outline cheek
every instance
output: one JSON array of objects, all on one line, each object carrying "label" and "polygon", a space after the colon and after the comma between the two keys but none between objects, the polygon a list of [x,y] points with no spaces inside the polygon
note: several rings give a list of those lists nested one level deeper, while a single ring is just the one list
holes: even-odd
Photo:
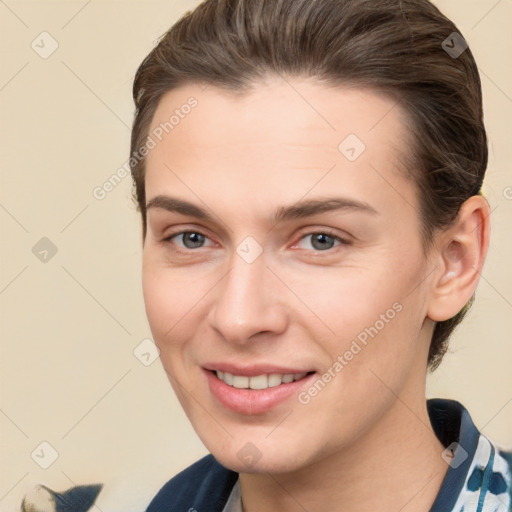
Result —
[{"label": "cheek", "polygon": [[381,277],[375,269],[361,269],[346,268],[324,272],[319,272],[314,276],[310,273],[300,278],[295,277],[294,290],[298,296],[302,298],[312,313],[328,327],[334,336],[345,338],[354,336],[380,319],[380,315],[385,314],[389,309],[389,316],[394,316],[393,304],[403,299],[403,294],[399,282],[389,282]]},{"label": "cheek", "polygon": [[[417,284],[418,269],[405,269],[400,261],[388,266],[381,262],[363,267],[338,269],[333,272],[319,272],[315,275],[308,274],[295,281],[294,290],[299,297],[303,297],[309,311],[306,316],[300,315],[303,320],[308,322],[310,331],[314,330],[316,340],[328,354],[328,360],[324,363],[333,363],[340,355],[347,363],[346,369],[355,379],[353,386],[367,371],[368,366],[382,367],[384,372],[388,374],[388,368],[401,362],[405,364],[413,358],[416,348],[415,342],[422,324],[422,309],[417,293],[411,293],[414,287],[413,283]],[[402,266],[403,272],[398,271],[399,262]]]},{"label": "cheek", "polygon": [[168,374],[180,376],[180,381],[189,378],[187,373],[183,376],[184,369],[194,366],[193,357],[197,354],[197,350],[192,350],[193,336],[201,338],[203,334],[197,330],[203,326],[197,320],[207,314],[207,303],[205,299],[208,289],[213,285],[202,276],[198,274],[193,280],[190,276],[190,272],[181,272],[158,265],[151,261],[145,261],[143,266],[142,283],[146,313],[154,341],[160,351],[160,357],[163,365]]},{"label": "cheek", "polygon": [[173,308],[173,295],[161,281],[153,270],[144,267],[142,283],[143,287],[143,292],[146,314],[153,334],[158,345],[163,332],[171,327],[168,314]]},{"label": "cheek", "polygon": [[155,341],[159,348],[175,339],[173,335],[175,330],[180,326],[180,319],[184,319],[188,310],[190,310],[189,301],[189,293],[183,290],[183,288],[176,279],[170,279],[170,274],[160,270],[156,267],[145,263],[143,267],[142,278],[142,283],[144,300],[147,318]]},{"label": "cheek", "polygon": [[190,301],[187,293],[183,293],[183,289],[175,278],[171,279],[169,273],[155,267],[150,268],[144,263],[142,277],[143,293],[147,317],[154,341],[160,352],[160,360],[169,381],[184,410],[188,410],[187,395],[183,393],[182,386],[189,390],[192,386],[188,380],[190,376],[185,369],[189,364],[185,348],[186,333],[193,332],[194,327],[192,317],[186,313],[191,311]]}]

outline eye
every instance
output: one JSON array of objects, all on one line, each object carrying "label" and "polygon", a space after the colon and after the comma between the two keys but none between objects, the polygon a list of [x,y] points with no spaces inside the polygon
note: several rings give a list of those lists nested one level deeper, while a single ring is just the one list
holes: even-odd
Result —
[{"label": "eye", "polygon": [[306,239],[310,238],[311,242],[311,245],[315,251],[320,251],[324,252],[331,249],[335,246],[335,242],[339,243],[336,245],[348,245],[349,242],[330,232],[315,232],[304,235],[300,240],[301,242]]},{"label": "eye", "polygon": [[[297,245],[301,244],[305,240],[310,239],[310,247],[300,247],[307,249],[313,249],[314,251],[325,252],[339,245],[349,245],[350,241],[344,239],[328,231],[321,231],[317,232],[312,232],[302,236]],[[191,250],[205,247],[205,242],[210,240],[207,236],[200,232],[196,231],[183,231],[172,234],[163,240],[164,243],[168,243],[175,244],[174,239],[180,240],[178,247]],[[210,245],[212,247],[213,241]]]},{"label": "eye", "polygon": [[172,240],[181,238],[182,245],[179,247],[183,247],[186,249],[195,249],[203,247],[204,242],[209,239],[203,234],[199,232],[193,231],[182,231],[184,232],[175,233],[164,239],[163,241],[167,243],[173,243]]}]

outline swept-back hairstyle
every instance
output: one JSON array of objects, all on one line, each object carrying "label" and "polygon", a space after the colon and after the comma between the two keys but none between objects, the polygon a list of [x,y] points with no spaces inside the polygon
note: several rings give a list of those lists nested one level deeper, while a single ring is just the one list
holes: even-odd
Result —
[{"label": "swept-back hairstyle", "polygon": [[[310,77],[328,85],[366,87],[389,95],[405,111],[410,132],[405,161],[406,174],[413,178],[418,187],[423,246],[428,250],[436,231],[449,227],[455,221],[462,203],[472,195],[480,194],[488,157],[487,141],[483,118],[481,83],[473,56],[456,26],[427,0],[205,0],[192,11],[185,13],[162,37],[137,70],[133,86],[133,96],[136,109],[131,138],[131,155],[137,154],[146,142],[153,115],[164,93],[187,83],[213,84],[238,94],[247,92],[271,75]],[[473,302],[474,295],[461,311],[451,319],[436,323],[428,358],[430,372],[437,368],[447,350],[449,337]],[[146,234],[145,158],[131,158],[130,163],[134,184],[134,197],[142,218],[143,240]]]}]

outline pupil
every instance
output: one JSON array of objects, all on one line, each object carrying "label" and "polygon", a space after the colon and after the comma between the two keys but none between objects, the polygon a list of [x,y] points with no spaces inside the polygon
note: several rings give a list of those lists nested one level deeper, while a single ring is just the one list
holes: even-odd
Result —
[{"label": "pupil", "polygon": [[[332,247],[333,238],[330,236],[325,234],[319,233],[313,237],[313,247],[317,241],[320,241],[320,251],[323,247],[325,250],[326,246],[321,244],[324,243],[327,241],[327,245],[330,247],[328,248]],[[331,243],[328,242],[330,241]],[[316,246],[315,249],[317,248]]]},{"label": "pupil", "polygon": [[184,236],[184,242],[186,246],[190,248],[190,245],[187,245],[187,240],[192,242],[192,246],[193,248],[200,247],[203,241],[203,235],[196,233],[185,233]]}]

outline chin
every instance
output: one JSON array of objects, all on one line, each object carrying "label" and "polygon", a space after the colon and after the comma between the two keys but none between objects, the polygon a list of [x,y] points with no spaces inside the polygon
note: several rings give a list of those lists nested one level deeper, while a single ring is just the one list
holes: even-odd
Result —
[{"label": "chin", "polygon": [[292,455],[288,456],[274,452],[270,458],[261,455],[260,459],[255,458],[250,462],[241,461],[237,453],[217,453],[211,452],[218,462],[226,468],[239,473],[254,474],[286,474],[301,469],[302,465],[297,459],[297,457]]}]

